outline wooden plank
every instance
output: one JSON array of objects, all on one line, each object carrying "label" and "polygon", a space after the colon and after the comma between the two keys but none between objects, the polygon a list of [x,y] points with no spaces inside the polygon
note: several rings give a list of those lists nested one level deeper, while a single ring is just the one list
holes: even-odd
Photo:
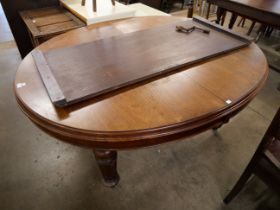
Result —
[{"label": "wooden plank", "polygon": [[77,17],[70,12],[69,12],[66,10],[64,10],[64,14],[69,17],[74,21],[76,22],[78,27],[82,27],[85,26],[85,23],[82,21]]},{"label": "wooden plank", "polygon": [[49,25],[43,26],[39,28],[41,32],[41,35],[50,35],[58,33],[62,33],[61,30],[62,28],[64,33],[65,32],[72,29],[78,28],[77,24],[73,21],[66,21],[68,22],[63,22]]},{"label": "wooden plank", "polygon": [[49,8],[44,8],[32,10],[24,11],[20,12],[20,14],[28,29],[32,35],[33,39],[41,37],[48,36],[56,34],[58,34],[77,28],[84,26],[86,25],[80,20],[63,8],[57,7],[47,7]]},{"label": "wooden plank", "polygon": [[59,86],[50,69],[46,61],[42,52],[36,49],[31,52],[35,62],[35,64],[39,72],[45,86],[48,91],[48,94],[51,100],[55,105],[60,106],[65,106],[66,104],[66,100],[64,95]]},{"label": "wooden plank", "polygon": [[58,7],[43,7],[45,8],[34,9],[28,10],[26,11],[28,16],[31,18],[37,18],[44,17],[52,15],[59,14],[60,12],[60,8]]},{"label": "wooden plank", "polygon": [[[178,70],[206,60],[213,57],[224,54],[233,50],[249,45],[250,41],[223,32],[205,24],[201,24],[196,21],[188,20],[151,29],[95,41],[90,43],[64,48],[49,51],[44,54],[49,67],[52,71],[54,79],[56,78],[63,92],[67,102],[59,105],[61,106],[73,104],[90,98],[100,96],[140,82],[147,81],[159,77],[163,77],[168,74],[177,72]],[[210,29],[210,34],[206,34],[196,30],[188,34],[175,32],[176,25],[180,25],[186,27],[196,26],[197,27]]]},{"label": "wooden plank", "polygon": [[21,17],[26,25],[28,29],[34,38],[35,37],[40,36],[40,31],[33,22],[28,13],[28,11],[24,11],[20,12]]},{"label": "wooden plank", "polygon": [[53,24],[69,21],[72,21],[72,19],[64,14],[65,13],[61,13],[59,14],[49,15],[47,18],[45,17],[34,18],[35,23],[37,27],[40,27]]}]

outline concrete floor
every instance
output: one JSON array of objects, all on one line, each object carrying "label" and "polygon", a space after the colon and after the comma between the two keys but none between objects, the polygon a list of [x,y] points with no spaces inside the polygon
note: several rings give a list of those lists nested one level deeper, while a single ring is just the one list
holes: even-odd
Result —
[{"label": "concrete floor", "polygon": [[280,198],[269,189],[256,177],[251,180],[243,191],[233,202],[226,206],[221,201],[232,187],[246,166],[270,122],[280,103],[280,93],[276,88],[280,80],[280,74],[271,69],[269,79],[265,87],[246,109],[219,130],[218,134],[208,131],[192,138],[159,146],[137,150],[120,152],[118,166],[121,177],[121,181],[117,187],[112,189],[103,186],[97,166],[90,150],[70,145],[49,137],[32,124],[23,114],[18,107],[13,95],[12,86],[14,76],[21,59],[0,6],[0,210],[27,210],[38,209],[43,210],[84,209],[107,210],[132,210],[153,210],[157,209],[164,210],[214,210],[219,209],[232,210],[236,209],[247,210],[280,210]]}]

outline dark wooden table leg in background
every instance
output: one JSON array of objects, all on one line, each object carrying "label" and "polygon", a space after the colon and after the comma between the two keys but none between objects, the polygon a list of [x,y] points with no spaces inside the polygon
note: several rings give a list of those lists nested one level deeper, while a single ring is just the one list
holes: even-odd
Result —
[{"label": "dark wooden table leg in background", "polygon": [[206,19],[209,19],[211,6],[211,3],[208,2],[207,8]]},{"label": "dark wooden table leg in background", "polygon": [[232,29],[237,19],[238,15],[236,13],[232,13],[231,19],[230,20],[228,28],[229,26],[229,29]]},{"label": "dark wooden table leg in background", "polygon": [[194,4],[193,6],[194,2],[195,1],[191,0],[187,6],[188,6],[188,10],[187,15],[188,18],[192,18],[193,16],[193,10]]},{"label": "dark wooden table leg in background", "polygon": [[217,18],[216,23],[219,24],[220,24],[222,18],[225,12],[225,9],[224,9],[220,7],[218,7],[216,15],[217,15]]},{"label": "dark wooden table leg in background", "polygon": [[103,177],[104,183],[105,185],[109,187],[113,187],[117,185],[120,179],[119,175],[117,171],[117,153],[116,151],[104,150],[93,150],[94,155]]},{"label": "dark wooden table leg in background", "polygon": [[93,6],[92,4],[93,8],[93,11],[96,12],[97,11],[97,7],[96,0],[93,0]]}]

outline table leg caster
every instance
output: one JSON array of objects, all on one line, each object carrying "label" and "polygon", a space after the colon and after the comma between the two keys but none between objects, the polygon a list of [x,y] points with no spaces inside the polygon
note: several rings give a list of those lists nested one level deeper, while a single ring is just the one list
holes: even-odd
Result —
[{"label": "table leg caster", "polygon": [[117,171],[117,153],[116,151],[104,150],[94,150],[95,159],[96,159],[98,165],[103,177],[104,185],[108,187],[115,187],[118,183],[120,179],[120,177]]}]

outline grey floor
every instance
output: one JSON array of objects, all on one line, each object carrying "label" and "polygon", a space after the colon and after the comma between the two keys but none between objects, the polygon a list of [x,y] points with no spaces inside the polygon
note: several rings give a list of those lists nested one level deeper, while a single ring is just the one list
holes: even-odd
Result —
[{"label": "grey floor", "polygon": [[80,209],[113,210],[135,210],[139,209],[152,210],[158,209],[163,210],[214,210],[218,209],[241,210],[272,210],[280,209],[280,198],[264,185],[258,178],[254,177],[238,197],[227,206],[223,204],[222,200],[232,187],[246,166],[270,122],[280,103],[280,92],[276,89],[280,80],[280,74],[270,69],[269,81],[259,95],[252,101],[248,107],[226,125],[219,130],[218,134],[208,131],[192,138],[159,146],[137,150],[120,152],[118,166],[121,177],[121,181],[117,187],[112,189],[103,186],[97,166],[90,150],[73,146],[51,138],[34,126],[22,113],[17,105],[13,93],[12,86],[14,76],[21,59],[0,6],[0,209],[30,210],[34,209],[47,210]]}]

